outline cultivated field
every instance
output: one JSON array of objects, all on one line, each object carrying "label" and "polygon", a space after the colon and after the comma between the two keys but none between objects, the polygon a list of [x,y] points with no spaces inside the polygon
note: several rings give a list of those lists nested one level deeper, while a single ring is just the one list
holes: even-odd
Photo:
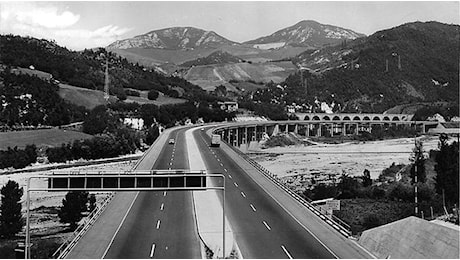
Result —
[{"label": "cultivated field", "polygon": [[230,80],[239,80],[237,81],[253,80],[257,82],[282,82],[290,74],[296,71],[295,66],[289,62],[274,62],[272,63],[256,63],[252,64],[246,63],[242,63],[218,65],[197,66],[190,69],[184,77],[187,80],[201,87],[206,90],[212,90],[219,85],[227,85]]},{"label": "cultivated field", "polygon": [[41,129],[39,130],[18,131],[8,132],[0,132],[0,150],[5,150],[9,147],[13,148],[14,147],[23,148],[29,144],[35,144],[37,147],[46,146],[54,147],[59,146],[63,143],[67,143],[79,139],[89,139],[93,136],[80,132],[57,129]]}]

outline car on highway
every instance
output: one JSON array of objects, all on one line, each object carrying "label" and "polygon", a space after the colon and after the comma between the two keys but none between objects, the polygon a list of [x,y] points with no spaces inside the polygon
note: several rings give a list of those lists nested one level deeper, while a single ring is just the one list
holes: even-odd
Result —
[{"label": "car on highway", "polygon": [[169,139],[169,143],[168,141],[169,144],[174,144],[175,142],[175,140],[173,139]]}]

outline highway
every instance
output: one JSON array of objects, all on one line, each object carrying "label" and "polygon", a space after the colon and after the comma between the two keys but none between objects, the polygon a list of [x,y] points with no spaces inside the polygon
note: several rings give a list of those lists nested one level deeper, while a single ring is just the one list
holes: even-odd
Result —
[{"label": "highway", "polygon": [[[129,210],[104,257],[111,259],[154,258],[166,259],[172,258],[176,259],[185,258],[201,258],[199,239],[196,226],[195,218],[193,213],[191,192],[181,191],[161,191],[157,192],[139,192],[132,204]],[[176,130],[171,132],[170,137],[176,140],[175,144],[165,144],[160,155],[154,164],[153,169],[184,169],[188,168],[188,164],[184,136],[184,130]]]},{"label": "highway", "polygon": [[212,173],[222,173],[227,177],[226,186],[227,216],[232,226],[234,235],[244,258],[273,258],[277,259],[286,258],[337,258],[332,252],[308,232],[293,218],[257,184],[232,160],[219,148],[209,147],[210,139],[203,131],[195,131],[194,135],[206,164],[208,171]]},{"label": "highway", "polygon": [[[210,139],[205,130],[210,127],[206,127],[202,130],[197,129],[193,132],[193,136],[209,173],[220,173],[226,175],[226,214],[232,228],[234,239],[237,243],[243,258],[263,259],[304,258],[371,258],[351,242],[331,228],[303,206],[294,210],[286,202],[280,192],[271,187],[270,183],[260,184],[261,175],[247,168],[242,169],[243,163],[225,153],[223,147],[217,148],[209,147]],[[180,191],[123,193],[118,195],[89,232],[68,256],[70,258],[100,258],[121,259],[144,258],[179,259],[202,258],[203,254],[195,219],[191,192]],[[161,169],[188,169],[189,165],[185,137],[186,128],[179,128],[160,138],[175,138],[175,144],[166,144],[155,147],[139,162],[137,170]],[[102,246],[97,247],[99,240]],[[117,202],[124,206],[118,207]]]}]

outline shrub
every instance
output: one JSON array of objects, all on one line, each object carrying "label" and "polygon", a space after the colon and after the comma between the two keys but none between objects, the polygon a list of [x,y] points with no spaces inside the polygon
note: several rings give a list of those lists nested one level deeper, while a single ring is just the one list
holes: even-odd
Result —
[{"label": "shrub", "polygon": [[159,96],[159,95],[158,91],[154,90],[150,90],[148,93],[148,99],[151,100],[156,100]]},{"label": "shrub", "polygon": [[367,229],[373,228],[381,225],[381,221],[379,217],[377,215],[373,213],[370,213],[366,215],[363,220],[363,226]]}]

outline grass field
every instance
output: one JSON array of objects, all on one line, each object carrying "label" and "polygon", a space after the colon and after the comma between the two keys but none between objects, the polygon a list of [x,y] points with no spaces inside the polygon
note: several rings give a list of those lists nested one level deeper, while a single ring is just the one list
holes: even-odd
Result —
[{"label": "grass field", "polygon": [[[83,106],[88,109],[92,109],[98,105],[106,104],[107,103],[104,97],[104,92],[100,91],[82,88],[64,84],[59,84],[60,89],[59,90],[59,96],[65,100],[73,104]],[[114,96],[110,96],[109,100],[114,102],[118,99]]]},{"label": "grass field", "polygon": [[43,146],[50,146],[54,147],[59,146],[63,143],[67,143],[77,139],[87,139],[92,138],[92,136],[84,133],[66,130],[54,129],[43,129],[39,130],[20,131],[8,132],[0,132],[0,150],[5,150],[9,147],[13,148],[14,147],[23,148],[29,144],[34,144],[38,147]]},{"label": "grass field", "polygon": [[140,104],[154,104],[158,106],[172,104],[177,104],[184,103],[188,100],[183,99],[170,97],[163,94],[164,93],[159,93],[158,99],[154,100],[150,100],[147,98],[148,94],[148,91],[141,91],[133,89],[130,89],[140,93],[140,97],[132,96],[128,96],[125,102],[136,102]]}]

